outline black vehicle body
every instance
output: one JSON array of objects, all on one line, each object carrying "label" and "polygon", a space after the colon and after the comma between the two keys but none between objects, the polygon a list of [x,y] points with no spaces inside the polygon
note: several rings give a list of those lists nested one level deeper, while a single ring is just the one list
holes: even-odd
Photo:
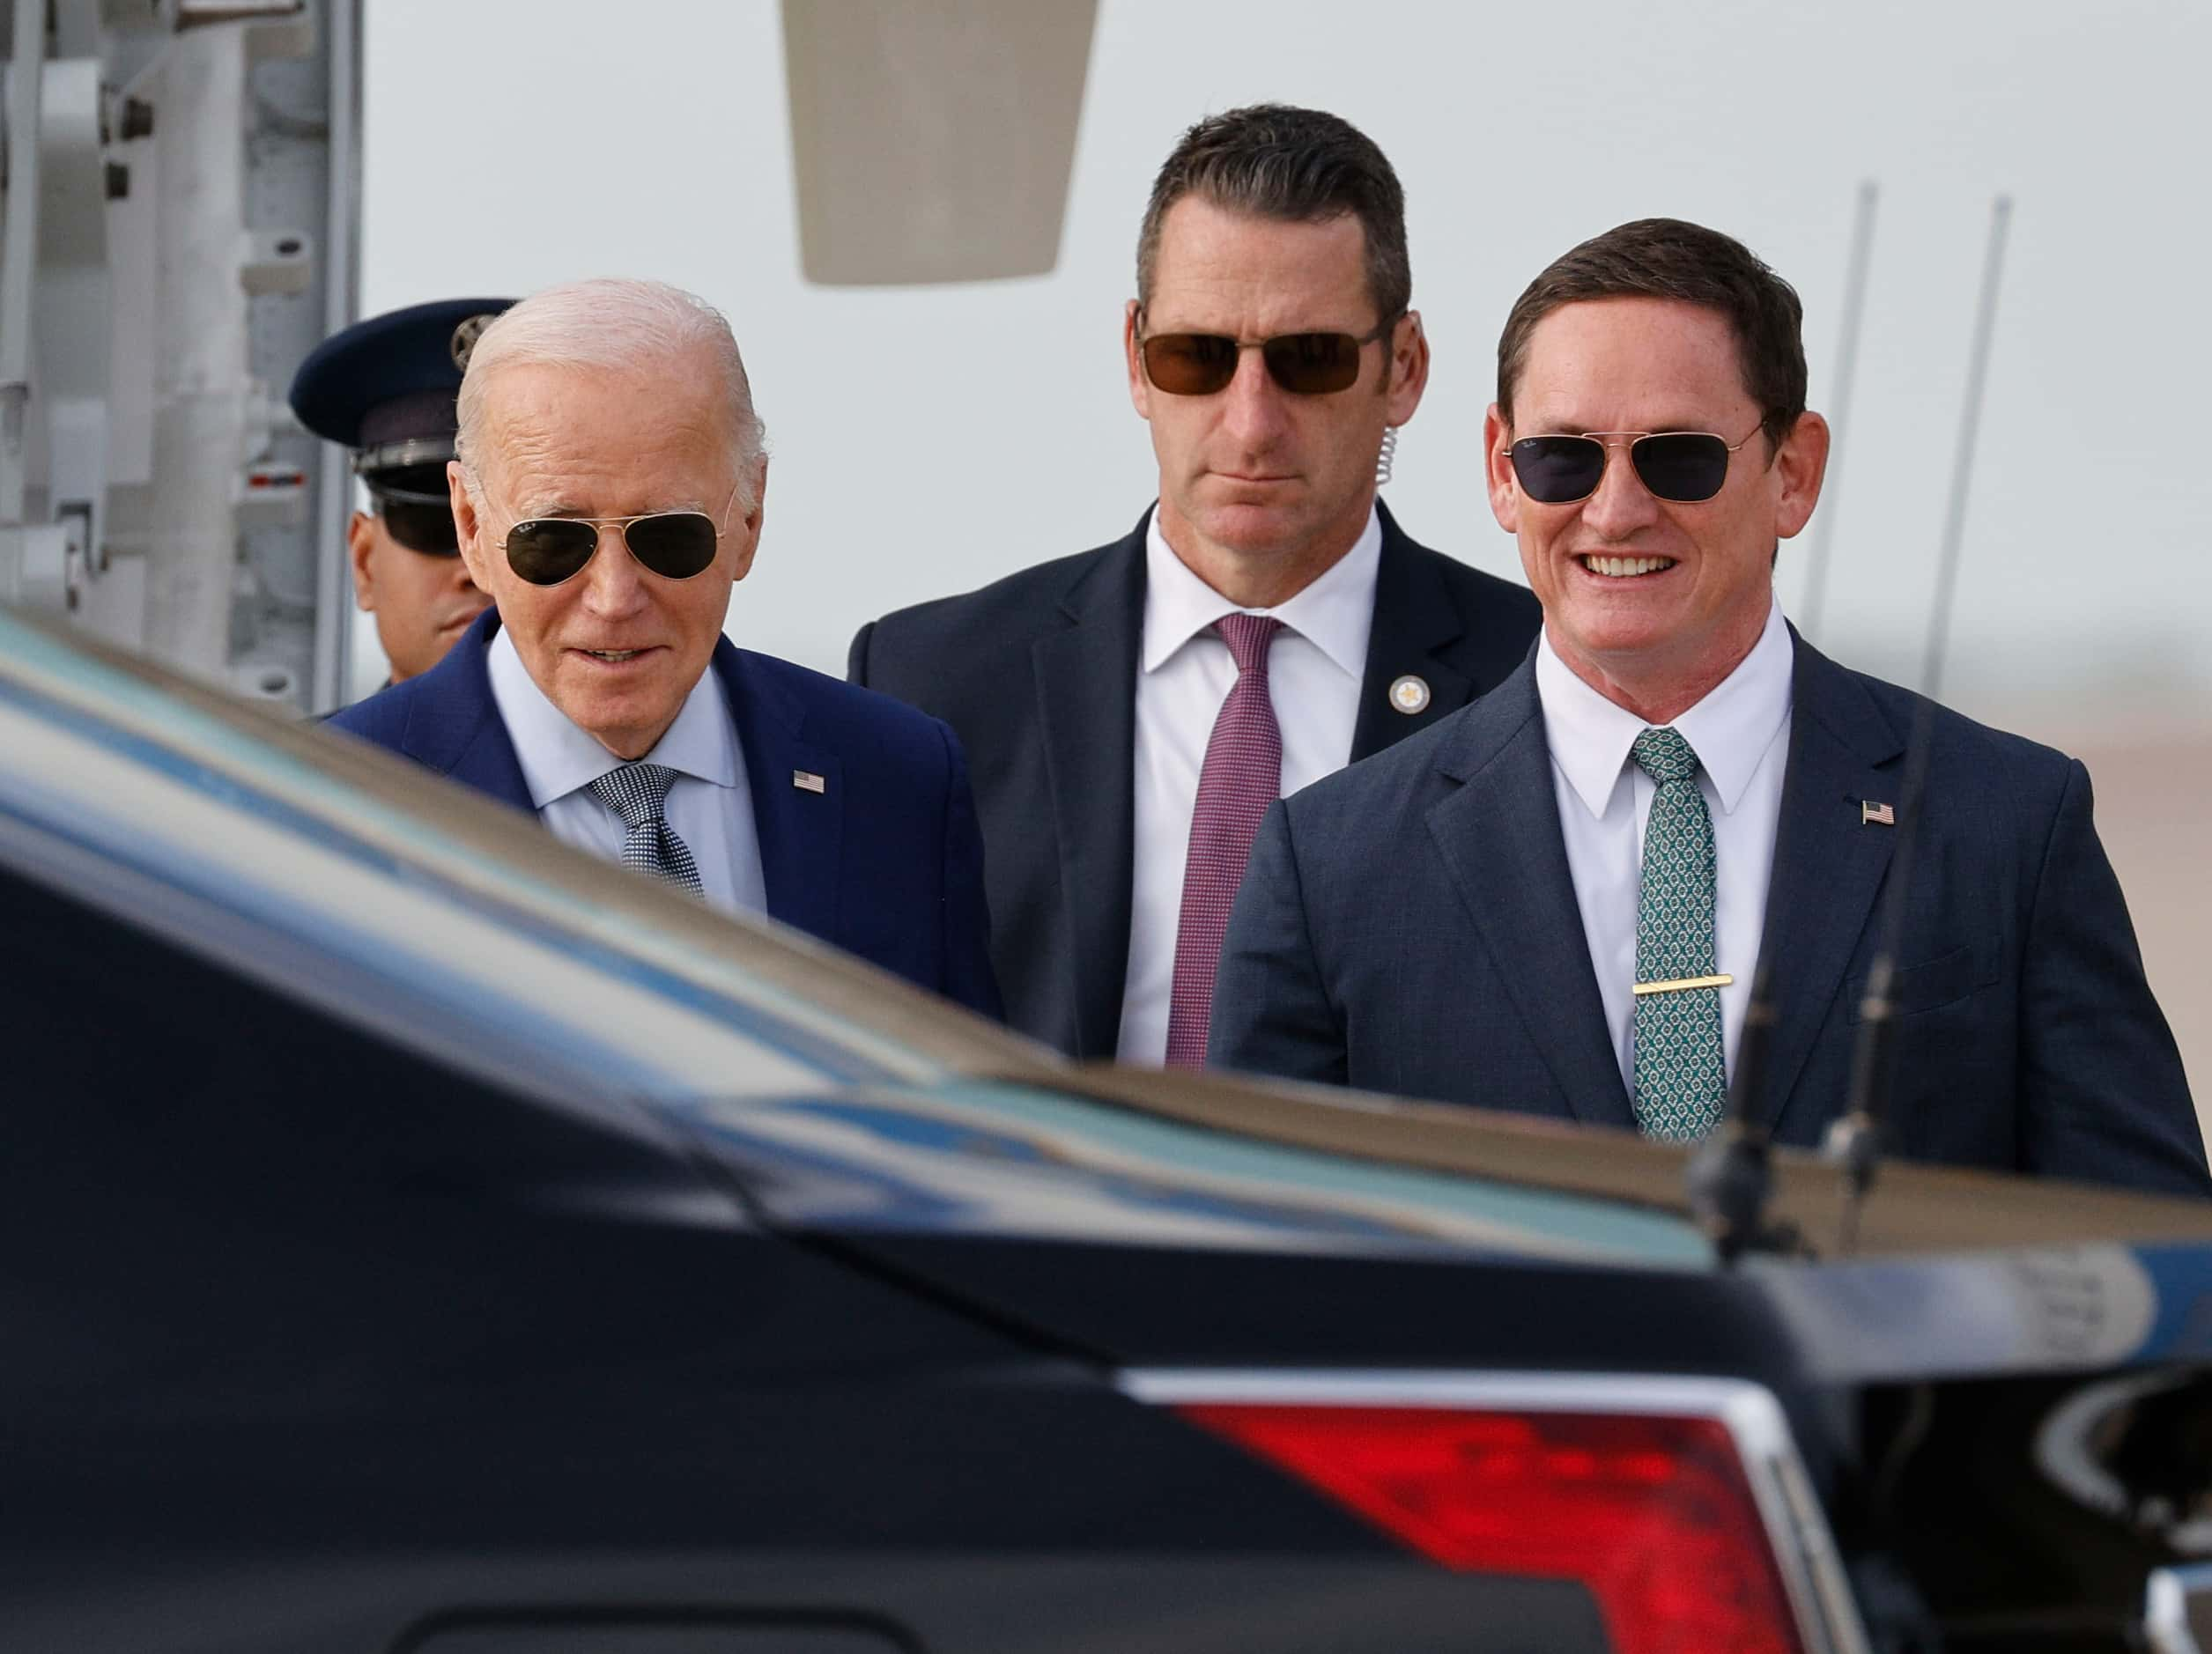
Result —
[{"label": "black vehicle body", "polygon": [[1217,1079],[1080,1069],[783,932],[732,925],[327,733],[289,727],[0,615],[0,909],[10,1034],[0,1170],[0,1646],[330,1654],[856,1654],[882,1650],[1572,1650],[1692,1645],[1624,1637],[1610,1600],[1568,1568],[1460,1567],[1222,1424],[1240,1407],[1298,1419],[1694,1420],[1718,1432],[1789,1612],[1763,1648],[2118,1649],[2181,1634],[2194,1558],[2212,1551],[2212,1212],[2057,1184],[1890,1167],[1862,1216],[1857,1256],[1824,1259],[1844,1195],[1824,1167],[1785,1158],[1776,1202],[1808,1250],[1724,1268],[1683,1205],[1680,1152],[1602,1133]]}]

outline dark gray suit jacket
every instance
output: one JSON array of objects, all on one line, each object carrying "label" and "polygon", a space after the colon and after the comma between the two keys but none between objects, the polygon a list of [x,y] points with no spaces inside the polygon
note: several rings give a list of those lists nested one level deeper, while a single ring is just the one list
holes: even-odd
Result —
[{"label": "dark gray suit jacket", "polygon": [[[862,628],[850,648],[850,680],[894,696],[951,724],[968,756],[983,836],[994,958],[1010,1024],[1074,1056],[1110,1060],[1117,1045],[1126,974],[1133,874],[1135,698],[1143,609],[1148,511],[1127,537],[1095,550],[1033,566],[978,591],[904,609]],[[1432,724],[1506,677],[1523,657],[1541,620],[1531,593],[1410,541],[1380,506],[1382,541],[1373,619],[1351,757],[1361,758]],[[1421,676],[1432,691],[1429,706],[1412,716],[1392,708],[1387,688],[1405,673]]]},{"label": "dark gray suit jacket", "polygon": [[[1404,1095],[1631,1128],[1633,1111],[1607,1032],[1564,846],[1531,655],[1513,677],[1481,702],[1389,753],[1318,783],[1270,809],[1234,910],[1217,978],[1210,1054],[1216,1064]],[[1899,1063],[1886,1119],[1890,1144],[1905,1156],[2193,1193],[2211,1192],[2201,1138],[2174,1042],[2149,989],[2120,890],[2092,826],[2089,777],[2078,761],[1938,708],[1897,980]],[[1812,1146],[1843,1110],[1859,1012],[1898,828],[1862,821],[1861,801],[1897,803],[1918,696],[1838,666],[1797,639],[1794,716],[1764,941],[1779,1017],[1757,1112],[1781,1142]]]}]

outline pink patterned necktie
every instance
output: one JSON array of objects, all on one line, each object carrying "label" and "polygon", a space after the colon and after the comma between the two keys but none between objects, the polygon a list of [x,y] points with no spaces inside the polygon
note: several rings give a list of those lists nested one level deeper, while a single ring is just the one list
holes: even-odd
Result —
[{"label": "pink patterned necktie", "polygon": [[1264,812],[1280,795],[1282,740],[1269,690],[1269,651],[1282,623],[1269,617],[1239,613],[1222,617],[1213,628],[1229,647],[1239,673],[1210,735],[1199,781],[1185,870],[1173,968],[1165,1061],[1169,1067],[1199,1068],[1204,1062],[1215,977],[1232,907]]}]

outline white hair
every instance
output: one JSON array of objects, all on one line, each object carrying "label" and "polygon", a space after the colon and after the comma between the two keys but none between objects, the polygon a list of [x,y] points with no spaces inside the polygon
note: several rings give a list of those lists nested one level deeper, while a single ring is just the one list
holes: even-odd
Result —
[{"label": "white hair", "polygon": [[610,277],[563,284],[537,292],[501,314],[482,331],[470,355],[458,396],[455,455],[472,482],[480,473],[489,381],[503,367],[529,365],[607,369],[633,368],[643,363],[710,358],[721,376],[737,471],[737,498],[746,514],[758,504],[753,480],[765,449],[766,427],[754,410],[747,374],[729,324],[721,313],[699,296],[663,282]]}]

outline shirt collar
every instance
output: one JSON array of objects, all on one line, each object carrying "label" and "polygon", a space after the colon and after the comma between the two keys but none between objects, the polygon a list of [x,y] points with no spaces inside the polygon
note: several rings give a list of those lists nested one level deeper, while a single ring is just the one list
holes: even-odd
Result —
[{"label": "shirt collar", "polygon": [[1148,530],[1146,553],[1147,577],[1141,664],[1145,674],[1156,671],[1193,639],[1226,615],[1241,612],[1269,616],[1304,638],[1357,683],[1364,678],[1381,544],[1379,517],[1372,506],[1364,530],[1349,550],[1317,579],[1284,603],[1271,609],[1244,609],[1217,592],[1181,561],[1164,538],[1156,510]]},{"label": "shirt collar", "polygon": [[[1724,814],[1732,813],[1791,711],[1794,657],[1786,622],[1776,599],[1757,642],[1734,670],[1700,701],[1673,720],[1672,726],[1695,750]],[[1547,628],[1535,660],[1536,680],[1550,751],[1564,776],[1594,816],[1602,816],[1630,757],[1633,740],[1650,725],[1587,685],[1557,653]]]},{"label": "shirt collar", "polygon": [[[544,693],[522,661],[509,633],[502,626],[491,641],[487,666],[495,704],[508,733],[535,809],[540,809],[587,786],[625,763],[571,720]],[[734,721],[712,668],[701,674],[669,729],[642,759],[723,787],[736,786],[739,758]]]}]

